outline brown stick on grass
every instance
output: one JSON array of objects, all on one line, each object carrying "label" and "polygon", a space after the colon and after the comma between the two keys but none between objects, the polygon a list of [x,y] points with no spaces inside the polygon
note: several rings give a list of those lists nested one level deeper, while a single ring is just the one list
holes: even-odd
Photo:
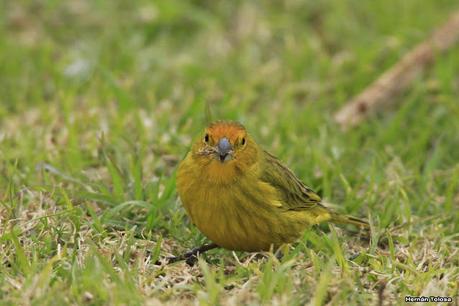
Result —
[{"label": "brown stick on grass", "polygon": [[419,75],[434,61],[435,56],[448,49],[459,41],[459,11],[456,11],[444,25],[439,28],[427,39],[419,44],[392,67],[383,74],[361,93],[351,100],[335,114],[335,120],[344,128],[357,125],[365,119],[371,114],[378,112],[397,102],[394,98],[407,88],[415,79]]}]

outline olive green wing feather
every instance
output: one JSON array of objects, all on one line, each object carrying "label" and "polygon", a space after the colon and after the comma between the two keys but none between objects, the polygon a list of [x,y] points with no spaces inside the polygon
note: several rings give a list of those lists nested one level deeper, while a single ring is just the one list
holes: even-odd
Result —
[{"label": "olive green wing feather", "polygon": [[[261,175],[261,179],[277,189],[282,198],[282,205],[284,209],[300,211],[303,210],[311,210],[317,212],[326,212],[332,222],[344,224],[352,224],[357,226],[369,228],[370,226],[368,222],[364,220],[350,216],[339,214],[327,208],[321,204],[321,199],[313,190],[308,187],[295,176],[292,171],[280,162],[276,157],[265,151],[263,151],[266,165],[262,168],[264,169]],[[317,219],[318,223],[325,220],[321,220]]]},{"label": "olive green wing feather", "polygon": [[263,153],[264,157],[264,164],[263,171],[261,175],[261,179],[276,188],[281,196],[283,204],[283,207],[289,210],[298,210],[309,209],[324,206],[320,203],[322,199],[316,193],[297,178],[293,172],[284,165],[274,156],[268,152],[264,151]]}]

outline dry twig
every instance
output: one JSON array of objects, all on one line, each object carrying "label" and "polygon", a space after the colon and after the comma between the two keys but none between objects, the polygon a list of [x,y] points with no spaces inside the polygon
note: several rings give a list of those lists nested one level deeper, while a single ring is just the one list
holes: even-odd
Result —
[{"label": "dry twig", "polygon": [[444,25],[439,28],[427,39],[418,45],[391,68],[383,74],[361,93],[350,101],[335,114],[335,119],[343,128],[354,126],[360,123],[370,115],[392,105],[396,102],[394,98],[408,87],[434,60],[437,54],[445,51],[459,41],[459,11],[456,11]]}]

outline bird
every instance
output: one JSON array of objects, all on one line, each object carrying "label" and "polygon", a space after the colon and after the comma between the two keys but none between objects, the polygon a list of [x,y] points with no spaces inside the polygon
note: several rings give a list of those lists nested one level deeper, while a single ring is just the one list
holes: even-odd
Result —
[{"label": "bird", "polygon": [[176,178],[177,191],[181,202],[192,222],[212,243],[188,252],[182,259],[218,247],[230,250],[253,252],[271,250],[296,241],[308,227],[324,222],[351,224],[365,228],[369,227],[368,221],[338,213],[323,204],[320,196],[304,183],[286,166],[276,157],[259,146],[243,125],[234,121],[216,121],[207,126],[178,167]]}]

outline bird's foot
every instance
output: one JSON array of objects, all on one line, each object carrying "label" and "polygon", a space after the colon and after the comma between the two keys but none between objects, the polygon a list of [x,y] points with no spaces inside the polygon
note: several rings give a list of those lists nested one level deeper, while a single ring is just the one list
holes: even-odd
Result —
[{"label": "bird's foot", "polygon": [[195,248],[190,251],[178,256],[168,257],[166,263],[169,264],[184,260],[188,264],[186,265],[192,266],[197,262],[199,253],[200,254],[202,254],[210,250],[218,247],[216,244],[212,243],[208,244],[206,244],[200,247]]}]

